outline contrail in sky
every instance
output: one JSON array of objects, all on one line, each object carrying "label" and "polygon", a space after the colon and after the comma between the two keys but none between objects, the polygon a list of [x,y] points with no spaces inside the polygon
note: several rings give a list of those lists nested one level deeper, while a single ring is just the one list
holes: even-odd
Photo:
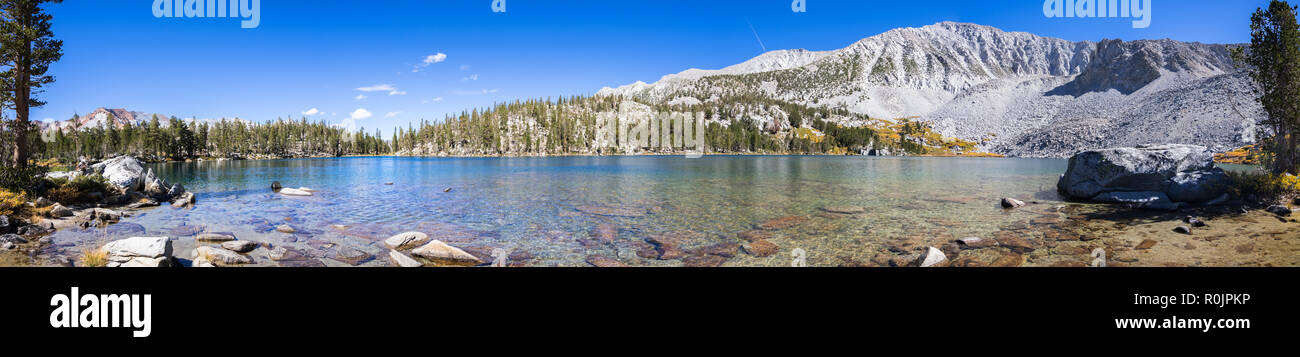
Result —
[{"label": "contrail in sky", "polygon": [[747,24],[748,24],[756,39],[760,45],[764,52],[767,52],[766,48],[761,39],[752,25],[747,19]]}]

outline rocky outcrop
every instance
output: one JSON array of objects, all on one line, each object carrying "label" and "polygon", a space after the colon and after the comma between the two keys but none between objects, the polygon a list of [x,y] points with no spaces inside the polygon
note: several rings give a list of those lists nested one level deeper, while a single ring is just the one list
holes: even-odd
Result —
[{"label": "rocky outcrop", "polygon": [[107,254],[107,267],[168,267],[171,263],[173,250],[171,242],[167,237],[133,237],[106,243],[103,248]]},{"label": "rocky outcrop", "polygon": [[[156,175],[152,169],[145,169],[139,160],[131,156],[118,156],[89,166],[89,173],[103,176],[113,188],[128,197],[141,195],[159,201],[170,201],[177,207],[185,207],[193,205],[195,201],[194,194],[187,192],[181,184],[171,184]],[[116,202],[121,205],[127,202]]]},{"label": "rocky outcrop", "polygon": [[1068,199],[1130,204],[1145,208],[1171,210],[1190,204],[1200,204],[1216,200],[1226,193],[1230,180],[1223,170],[1214,166],[1212,153],[1206,147],[1191,145],[1170,144],[1127,148],[1117,148],[1087,151],[1077,154],[1070,159],[1067,170],[1058,181],[1058,192]]},{"label": "rocky outcrop", "polygon": [[119,156],[89,166],[93,173],[101,175],[111,184],[126,192],[133,191],[138,191],[143,188],[144,180],[145,170],[138,160],[130,156]]}]

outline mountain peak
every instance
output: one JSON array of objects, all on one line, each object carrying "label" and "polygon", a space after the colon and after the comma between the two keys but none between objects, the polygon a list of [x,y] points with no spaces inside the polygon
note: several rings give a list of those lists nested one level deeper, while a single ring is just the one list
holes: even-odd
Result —
[{"label": "mountain peak", "polygon": [[[775,50],[719,70],[690,70],[666,76],[654,84],[639,83],[601,90],[597,95],[621,95],[650,103],[704,103],[727,98],[762,97],[805,105],[835,108],[882,119],[919,117],[944,135],[985,143],[994,152],[1022,156],[1062,156],[1093,145],[1132,146],[1152,134],[1169,141],[1221,148],[1240,144],[1251,136],[1207,136],[1202,133],[1254,130],[1233,106],[1259,106],[1251,101],[1233,98],[1250,98],[1250,87],[1234,68],[1225,46],[1169,40],[1075,42],[1023,32],[1010,32],[986,25],[948,21],[916,28],[899,28],[866,38],[834,51]],[[1154,130],[1158,121],[1171,129],[1158,134],[1112,126],[1118,123]],[[1253,108],[1243,108],[1240,113],[1257,113]]]}]

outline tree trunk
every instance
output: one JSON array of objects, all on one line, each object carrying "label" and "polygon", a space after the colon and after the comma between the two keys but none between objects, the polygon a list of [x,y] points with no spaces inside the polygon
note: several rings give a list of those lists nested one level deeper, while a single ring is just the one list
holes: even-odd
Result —
[{"label": "tree trunk", "polygon": [[[14,71],[16,75],[15,84],[15,145],[14,158],[17,168],[26,168],[28,164],[28,159],[30,155],[28,147],[28,138],[30,123],[29,117],[30,107],[30,77],[28,71],[31,65],[31,41],[24,41],[23,49],[16,60]],[[19,17],[23,28],[30,28],[31,14],[18,13],[14,15]]]}]

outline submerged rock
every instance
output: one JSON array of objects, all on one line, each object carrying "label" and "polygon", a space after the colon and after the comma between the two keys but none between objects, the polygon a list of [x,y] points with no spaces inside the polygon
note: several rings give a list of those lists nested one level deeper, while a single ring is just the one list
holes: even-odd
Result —
[{"label": "submerged rock", "polygon": [[594,266],[599,267],[605,268],[612,267],[627,267],[627,265],[616,260],[602,255],[590,255],[586,257],[586,262]]},{"label": "submerged rock", "polygon": [[1135,249],[1140,250],[1144,250],[1149,249],[1155,246],[1158,242],[1154,240],[1148,239],[1146,239],[1136,246]]},{"label": "submerged rock", "polygon": [[645,216],[650,213],[645,209],[637,208],[613,207],[588,205],[576,206],[575,209],[583,213],[594,215],[617,217],[627,217],[632,218]]},{"label": "submerged rock", "polygon": [[340,247],[336,252],[333,259],[355,266],[375,259],[373,255],[351,247]]},{"label": "submerged rock", "polygon": [[218,266],[245,264],[252,263],[252,259],[249,257],[230,250],[218,247],[208,246],[201,246],[195,249],[195,259],[198,260],[201,258]]},{"label": "submerged rock", "polygon": [[[1202,146],[1175,144],[1159,145],[1084,151],[1075,155],[1070,159],[1066,173],[1058,180],[1058,191],[1064,196],[1072,199],[1111,202],[1128,193],[1139,192],[1145,197],[1157,193],[1171,202],[1202,203],[1213,200],[1226,192],[1230,180],[1223,170],[1214,166],[1212,152]],[[1171,207],[1162,202],[1147,203],[1152,208],[1163,209]],[[1112,195],[1100,196],[1108,193]]]},{"label": "submerged rock", "polygon": [[446,244],[438,240],[433,240],[427,244],[415,249],[410,253],[424,258],[437,261],[447,261],[452,262],[480,264],[484,262],[476,257],[458,248]]},{"label": "submerged rock", "polygon": [[237,239],[233,235],[217,233],[204,233],[202,234],[198,234],[195,239],[198,241],[211,242],[220,242],[233,241]]},{"label": "submerged rock", "polygon": [[221,243],[221,247],[238,253],[246,253],[253,250],[257,248],[259,244],[257,242],[249,241],[226,241]]},{"label": "submerged rock", "polygon": [[822,207],[821,210],[825,212],[831,213],[844,214],[860,214],[866,212],[866,208],[859,206],[830,206],[826,207]]},{"label": "submerged rock", "polygon": [[975,249],[995,247],[999,244],[995,241],[990,239],[984,239],[976,237],[969,237],[965,238],[959,239],[954,242],[962,249]]},{"label": "submerged rock", "polygon": [[722,265],[726,261],[725,257],[714,255],[705,255],[701,256],[691,256],[683,259],[683,262],[686,267],[717,267]]},{"label": "submerged rock", "polygon": [[808,221],[808,218],[803,216],[786,216],[782,217],[776,218],[760,223],[758,226],[759,229],[766,230],[778,230],[790,228],[804,223]]},{"label": "submerged rock", "polygon": [[766,240],[758,240],[742,246],[742,249],[749,254],[756,257],[768,257],[774,255],[779,252],[779,248],[777,245]]},{"label": "submerged rock", "polygon": [[618,228],[616,225],[609,223],[600,223],[592,229],[590,233],[591,237],[605,244],[613,243],[618,235]]}]

